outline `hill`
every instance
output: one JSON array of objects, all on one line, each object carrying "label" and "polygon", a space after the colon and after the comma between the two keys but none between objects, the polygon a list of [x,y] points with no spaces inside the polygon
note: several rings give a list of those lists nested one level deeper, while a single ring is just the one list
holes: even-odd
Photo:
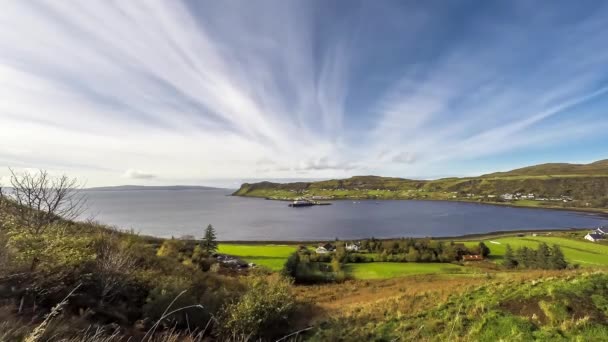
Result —
[{"label": "hill", "polygon": [[498,172],[482,176],[483,177],[523,176],[537,176],[560,175],[608,175],[608,159],[588,164],[549,163],[526,167],[506,172]]},{"label": "hill", "polygon": [[312,182],[279,183],[265,182],[244,184],[233,194],[237,196],[263,197],[270,199],[288,200],[301,197],[313,197],[321,199],[416,199],[472,201],[510,204],[519,206],[599,209],[608,208],[608,159],[585,165],[571,164],[545,164],[504,172],[489,174],[477,177],[459,178],[448,178],[436,180],[415,180],[400,178],[372,176],[356,176],[351,178]]}]

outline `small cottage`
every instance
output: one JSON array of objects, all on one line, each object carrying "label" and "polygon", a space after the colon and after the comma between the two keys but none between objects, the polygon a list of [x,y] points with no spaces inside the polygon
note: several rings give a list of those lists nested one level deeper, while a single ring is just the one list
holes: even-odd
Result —
[{"label": "small cottage", "polygon": [[596,242],[604,239],[604,235],[603,234],[599,234],[595,232],[591,233],[588,233],[584,238],[592,242]]},{"label": "small cottage", "polygon": [[345,248],[348,251],[359,251],[360,247],[361,246],[357,243],[351,243],[353,244],[346,243]]}]

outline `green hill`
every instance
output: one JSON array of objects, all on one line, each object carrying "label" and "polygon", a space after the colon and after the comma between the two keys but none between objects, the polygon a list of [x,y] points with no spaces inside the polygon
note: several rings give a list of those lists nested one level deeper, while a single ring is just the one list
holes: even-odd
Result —
[{"label": "green hill", "polygon": [[608,159],[588,164],[549,163],[526,167],[506,172],[499,172],[481,176],[484,177],[522,176],[535,176],[558,175],[608,175]]},{"label": "green hill", "polygon": [[[448,178],[436,180],[413,180],[400,178],[371,176],[357,176],[349,178],[314,182],[279,183],[265,182],[244,184],[233,195],[240,196],[262,197],[272,199],[287,200],[302,197],[312,197],[332,199],[414,199],[476,201],[539,207],[594,208],[608,208],[608,159],[585,165],[571,164],[545,164],[523,168],[507,172],[499,172],[478,177],[460,178]],[[502,194],[534,194],[534,199],[516,195],[510,199]]]}]

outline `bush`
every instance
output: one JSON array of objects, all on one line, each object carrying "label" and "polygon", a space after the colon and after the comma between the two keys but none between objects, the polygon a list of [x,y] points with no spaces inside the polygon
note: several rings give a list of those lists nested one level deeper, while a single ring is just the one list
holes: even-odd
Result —
[{"label": "bush", "polygon": [[295,308],[295,303],[290,290],[291,281],[287,278],[274,276],[265,278],[259,277],[254,277],[248,281],[248,289],[244,295],[238,300],[226,306],[220,320],[222,324],[222,336],[226,339],[235,339],[263,337],[263,332],[271,332],[275,334],[285,331],[288,325],[288,319]]}]

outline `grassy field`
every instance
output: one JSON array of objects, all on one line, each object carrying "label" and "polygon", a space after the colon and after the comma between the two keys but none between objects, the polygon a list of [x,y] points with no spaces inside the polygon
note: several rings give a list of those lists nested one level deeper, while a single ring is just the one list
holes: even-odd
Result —
[{"label": "grassy field", "polygon": [[220,244],[218,250],[219,253],[231,255],[241,258],[248,262],[252,262],[258,265],[266,267],[274,271],[281,270],[288,256],[296,250],[297,246],[293,245],[266,245],[244,244]]},{"label": "grassy field", "polygon": [[[462,241],[468,246],[475,246],[482,240],[491,249],[490,259],[500,263],[505,252],[506,245],[509,244],[514,250],[521,247],[536,248],[540,242],[544,242],[550,245],[556,244],[560,246],[568,262],[572,264],[578,264],[582,267],[589,267],[608,266],[608,246],[585,241],[561,237],[527,235],[523,237],[512,237],[488,238],[481,240],[470,241]],[[373,263],[346,264],[345,271],[356,279],[382,279],[412,275],[427,274],[444,274],[465,273],[471,270],[471,268],[448,264],[426,263],[392,263],[377,262]],[[229,244],[219,244],[219,252],[235,256],[264,267],[268,268],[273,271],[281,270],[288,256],[296,250],[297,245]]]},{"label": "grassy field", "polygon": [[400,263],[378,262],[370,263],[347,264],[344,269],[347,274],[357,279],[385,279],[405,276],[427,274],[457,274],[469,272],[471,270],[464,267],[456,265],[440,263]]},{"label": "grassy field", "polygon": [[[578,264],[582,267],[604,266],[608,266],[608,246],[594,243],[583,240],[577,240],[559,237],[541,236],[528,236],[520,237],[510,237],[493,239],[489,238],[482,241],[490,248],[493,258],[500,260],[505,252],[506,244],[509,244],[514,250],[521,247],[527,247],[536,248],[540,242],[544,242],[550,245],[556,244],[560,246],[568,262],[574,264]],[[480,241],[464,241],[465,245],[472,246],[478,244]]]}]

